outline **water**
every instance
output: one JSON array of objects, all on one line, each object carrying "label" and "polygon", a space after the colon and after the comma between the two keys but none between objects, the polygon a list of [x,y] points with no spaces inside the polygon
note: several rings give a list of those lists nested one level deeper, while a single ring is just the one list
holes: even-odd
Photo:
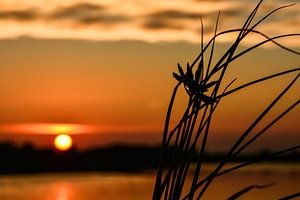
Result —
[{"label": "water", "polygon": [[[0,176],[0,199],[3,200],[118,200],[142,200],[151,199],[151,195],[155,177],[155,172],[146,172],[137,174],[119,173],[59,173],[49,174],[27,175],[4,175]],[[280,197],[293,193],[298,192],[300,187],[300,169],[299,165],[280,165],[262,165],[254,166],[232,174],[223,176],[216,180],[207,192],[205,199],[214,199],[212,200],[224,199],[240,189],[250,184],[264,184],[276,182],[276,185],[266,189],[260,190],[254,190],[242,198],[242,200],[260,200],[277,199]],[[206,171],[211,169],[211,165],[207,165],[205,168]]]}]

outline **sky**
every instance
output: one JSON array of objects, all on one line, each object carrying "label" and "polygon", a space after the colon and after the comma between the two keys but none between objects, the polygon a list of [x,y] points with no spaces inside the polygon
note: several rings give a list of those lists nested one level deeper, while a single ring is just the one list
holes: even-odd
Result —
[{"label": "sky", "polygon": [[[0,139],[16,142],[31,142],[38,146],[50,146],[55,135],[65,132],[72,135],[78,148],[89,148],[93,146],[110,144],[116,142],[158,144],[161,138],[165,114],[172,90],[176,83],[172,76],[178,62],[184,64],[192,61],[199,53],[201,27],[200,18],[203,18],[205,43],[212,36],[218,11],[221,10],[219,31],[231,28],[239,28],[257,1],[241,0],[185,0],[159,1],[133,0],[129,1],[73,0],[31,0],[25,1],[1,0],[0,8]],[[291,81],[295,74],[291,74],[241,92],[225,99],[216,114],[213,123],[211,149],[217,149],[223,141],[227,143],[250,124],[269,102]],[[273,45],[267,45],[245,56],[230,67],[230,74],[224,79],[227,83],[237,77],[234,87],[251,80],[288,69],[299,67],[300,58]],[[299,1],[275,0],[266,0],[259,11],[257,19],[278,6],[294,3],[297,4],[279,12],[257,28],[269,36],[298,32],[300,28]],[[300,112],[297,106],[292,112],[270,130],[269,135],[262,139],[260,148],[267,144],[272,148],[291,144],[298,140],[300,128],[297,122]],[[299,98],[299,80],[266,120],[270,120]],[[222,54],[236,35],[227,35],[217,40],[216,57]],[[298,36],[278,40],[280,43],[299,51],[300,41]],[[252,34],[242,45],[242,49],[248,47],[263,39]],[[184,97],[176,104],[178,108],[174,115],[179,117],[180,109],[184,104]]]}]

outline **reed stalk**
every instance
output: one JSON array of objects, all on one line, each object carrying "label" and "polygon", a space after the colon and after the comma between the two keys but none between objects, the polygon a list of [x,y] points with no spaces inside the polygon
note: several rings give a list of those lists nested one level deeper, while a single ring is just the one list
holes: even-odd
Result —
[{"label": "reed stalk", "polygon": [[[299,104],[300,100],[298,100],[277,116],[268,124],[255,134],[253,133],[255,129],[267,115],[280,101],[296,82],[300,75],[300,68],[295,68],[280,72],[275,73],[265,77],[260,78],[234,88],[231,88],[236,79],[232,80],[229,84],[224,85],[224,78],[233,62],[248,53],[267,43],[272,43],[278,47],[297,55],[300,55],[300,53],[283,45],[276,41],[280,38],[295,37],[300,36],[300,34],[287,34],[270,37],[256,29],[262,23],[272,15],[279,11],[292,5],[283,6],[273,10],[254,23],[255,19],[263,0],[260,0],[248,17],[240,29],[232,29],[220,32],[217,31],[220,18],[220,11],[217,17],[215,29],[213,37],[204,46],[203,31],[203,24],[201,19],[201,50],[199,54],[191,64],[187,63],[185,69],[178,63],[178,73],[173,73],[174,78],[178,81],[174,88],[167,111],[162,139],[160,161],[157,173],[152,200],[158,200],[201,199],[216,178],[235,171],[243,167],[292,151],[298,150],[300,146],[295,146],[255,160],[250,160],[230,168],[224,170],[224,166],[257,140],[281,119]],[[202,170],[204,154],[207,150],[207,143],[211,130],[211,124],[215,112],[221,101],[228,96],[254,85],[262,83],[269,80],[291,74],[295,74],[293,80],[270,103],[260,114],[247,129],[240,134],[223,159],[218,163],[216,168],[204,178],[200,176]],[[172,129],[170,126],[175,101],[180,87],[183,87],[188,98],[185,110],[182,116],[176,125]],[[223,35],[232,33],[238,33],[238,35],[231,45],[213,65],[217,38]],[[266,39],[253,45],[238,53],[237,50],[241,43],[250,33],[260,35]],[[253,189],[265,188],[269,185],[251,185],[235,193],[228,199],[234,199],[244,194]],[[192,183],[187,186],[187,174],[191,171],[192,161],[192,157],[197,151],[197,157],[193,174]],[[188,192],[184,194],[182,189],[185,187],[190,188]],[[170,158],[167,150],[174,147]],[[204,60],[208,54],[208,61]],[[222,92],[219,88],[225,88]]]}]

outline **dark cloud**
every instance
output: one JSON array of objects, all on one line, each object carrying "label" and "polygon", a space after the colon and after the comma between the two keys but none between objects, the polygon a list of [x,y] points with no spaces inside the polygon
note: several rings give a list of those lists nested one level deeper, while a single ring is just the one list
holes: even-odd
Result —
[{"label": "dark cloud", "polygon": [[39,14],[34,10],[25,10],[19,11],[15,10],[12,10],[8,11],[0,11],[0,19],[11,19],[19,21],[31,21],[39,17]]},{"label": "dark cloud", "polygon": [[103,12],[105,9],[104,7],[100,5],[90,4],[76,4],[78,5],[73,5],[69,7],[59,9],[51,15],[51,18],[56,19],[74,19],[78,18],[78,19],[89,16],[98,14]]},{"label": "dark cloud", "polygon": [[221,17],[223,16],[228,17],[232,17],[241,16],[244,12],[243,10],[237,9],[230,9],[222,11],[221,12]]},{"label": "dark cloud", "polygon": [[0,20],[3,19],[3,20],[12,19],[18,21],[32,21],[40,19],[47,21],[55,21],[68,20],[72,22],[82,24],[82,25],[101,24],[108,25],[129,20],[129,18],[125,16],[116,14],[112,14],[108,13],[106,8],[104,6],[93,4],[79,4],[66,7],[60,8],[49,13],[42,13],[35,10],[23,10],[17,11],[13,10],[5,11],[0,11]]},{"label": "dark cloud", "polygon": [[62,8],[51,14],[49,18],[53,20],[71,20],[75,22],[77,22],[81,24],[87,24],[85,25],[92,24],[100,23],[109,24],[116,23],[126,21],[128,20],[128,17],[122,15],[114,14],[110,14],[106,12],[106,8],[104,6],[92,4],[77,4],[79,5],[74,5],[69,7],[63,8]]},{"label": "dark cloud", "polygon": [[184,28],[181,26],[175,25],[170,22],[168,22],[161,20],[155,20],[151,19],[153,20],[146,20],[146,21],[143,25],[144,28],[149,29],[155,30],[166,29],[176,29],[178,30]]},{"label": "dark cloud", "polygon": [[201,2],[216,2],[225,1],[223,0],[196,0],[194,1]]},{"label": "dark cloud", "polygon": [[159,20],[164,19],[199,19],[204,16],[203,15],[203,14],[194,13],[190,12],[186,12],[175,10],[163,10],[165,11],[161,11],[154,13],[153,13],[145,17]]},{"label": "dark cloud", "polygon": [[129,18],[125,16],[119,15],[110,15],[104,14],[102,15],[94,16],[84,17],[80,19],[79,20],[80,23],[85,24],[93,24],[100,23],[109,24],[122,22],[130,20],[129,19]]},{"label": "dark cloud", "polygon": [[152,30],[158,29],[156,30],[163,29],[170,29],[179,30],[184,28],[184,23],[186,23],[180,20],[198,20],[202,18],[209,16],[207,14],[203,14],[191,12],[187,12],[175,10],[164,10],[158,12],[152,13],[148,15],[143,16],[144,22],[143,27],[147,29],[154,29]]}]

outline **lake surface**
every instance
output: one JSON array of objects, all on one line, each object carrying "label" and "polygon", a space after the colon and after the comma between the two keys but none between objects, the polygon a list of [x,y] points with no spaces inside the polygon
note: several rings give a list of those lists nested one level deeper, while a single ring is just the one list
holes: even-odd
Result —
[{"label": "lake surface", "polygon": [[[134,174],[122,173],[90,173],[60,173],[46,174],[24,175],[0,175],[0,199],[3,200],[118,200],[145,200],[151,199],[153,185],[155,178],[155,172],[147,172]],[[300,187],[300,166],[295,164],[291,165],[283,164],[264,164],[253,166],[231,174],[220,177],[213,182],[204,199],[217,200],[225,199],[235,192],[242,188],[251,184],[265,184],[275,182],[276,185],[266,189],[252,191],[240,199],[245,200],[260,200],[276,199],[289,194],[298,192]],[[206,165],[205,171],[212,169],[212,165]]]}]

